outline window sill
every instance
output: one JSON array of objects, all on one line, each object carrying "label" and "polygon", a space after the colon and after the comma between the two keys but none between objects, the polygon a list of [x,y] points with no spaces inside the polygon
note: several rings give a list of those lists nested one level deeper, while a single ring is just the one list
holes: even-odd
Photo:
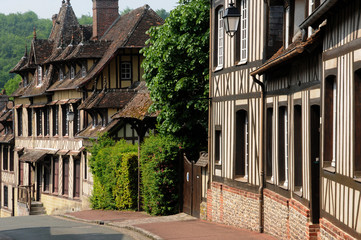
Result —
[{"label": "window sill", "polygon": [[354,182],[355,181],[359,183],[361,183],[361,176],[355,176],[354,178]]},{"label": "window sill", "polygon": [[215,72],[219,71],[223,69],[223,65],[222,66],[218,66],[214,69],[214,73]]},{"label": "window sill", "polygon": [[246,65],[248,61],[246,60],[242,60],[244,61],[240,61],[236,64],[237,66]]},{"label": "window sill", "polygon": [[330,167],[332,166],[328,167],[324,167],[323,170],[324,170],[331,173],[335,173],[335,167]]},{"label": "window sill", "polygon": [[288,190],[288,185],[286,186],[285,187],[284,182],[281,182],[279,186],[281,188],[288,191],[289,189]]},{"label": "window sill", "polygon": [[274,180],[272,180],[269,178],[270,179],[266,179],[266,182],[270,184],[274,185]]},{"label": "window sill", "polygon": [[215,166],[222,166],[221,162],[215,162]]},{"label": "window sill", "polygon": [[237,181],[247,183],[248,182],[248,178],[246,178],[243,176],[235,176],[234,180]]},{"label": "window sill", "polygon": [[300,190],[296,190],[295,189],[294,194],[301,198],[303,198],[303,194]]}]

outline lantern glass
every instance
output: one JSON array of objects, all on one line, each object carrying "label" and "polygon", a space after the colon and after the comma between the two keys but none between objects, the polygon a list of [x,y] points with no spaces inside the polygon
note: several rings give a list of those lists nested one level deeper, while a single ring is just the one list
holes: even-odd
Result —
[{"label": "lantern glass", "polygon": [[241,15],[236,7],[234,7],[234,3],[230,3],[228,8],[225,11],[225,15],[223,16],[226,33],[232,37],[233,37],[238,29],[240,18]]},{"label": "lantern glass", "polygon": [[69,111],[67,115],[68,121],[73,121],[74,119],[74,112],[70,111]]}]

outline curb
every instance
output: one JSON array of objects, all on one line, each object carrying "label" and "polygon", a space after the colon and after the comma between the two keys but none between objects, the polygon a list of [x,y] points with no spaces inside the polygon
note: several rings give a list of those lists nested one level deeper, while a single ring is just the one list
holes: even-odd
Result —
[{"label": "curb", "polygon": [[[164,239],[148,231],[138,227],[131,225],[119,226],[115,224],[111,224],[113,223],[108,221],[94,220],[88,220],[79,218],[69,215],[63,214],[65,215],[57,215],[60,217],[73,220],[82,222],[95,224],[100,225],[104,225],[112,227],[115,227],[120,229],[124,228],[125,229],[139,233],[153,240],[164,240]],[[7,239],[2,239],[0,234],[0,240],[9,240]]]}]

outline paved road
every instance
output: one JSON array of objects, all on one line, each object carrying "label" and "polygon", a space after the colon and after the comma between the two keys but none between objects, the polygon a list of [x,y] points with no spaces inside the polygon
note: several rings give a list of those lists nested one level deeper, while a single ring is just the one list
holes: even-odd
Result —
[{"label": "paved road", "polygon": [[0,240],[14,239],[15,240],[71,240],[76,239],[83,240],[116,240],[132,240],[135,239],[122,233],[103,226],[81,223],[73,221],[68,221],[54,217],[48,216],[29,216],[25,217],[0,218]]}]

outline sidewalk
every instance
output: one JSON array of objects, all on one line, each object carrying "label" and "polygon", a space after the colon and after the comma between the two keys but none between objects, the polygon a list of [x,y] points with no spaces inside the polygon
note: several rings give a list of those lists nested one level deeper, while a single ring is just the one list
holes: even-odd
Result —
[{"label": "sidewalk", "polygon": [[203,221],[183,213],[169,216],[154,217],[142,212],[118,211],[89,210],[73,213],[69,213],[62,216],[80,221],[102,224],[114,227],[123,228],[138,232],[152,239],[160,240],[161,239],[167,240],[174,239],[200,240],[204,239],[211,240],[237,240],[241,239],[248,240],[256,240],[258,239],[273,240],[277,239],[268,235],[219,224]]}]

